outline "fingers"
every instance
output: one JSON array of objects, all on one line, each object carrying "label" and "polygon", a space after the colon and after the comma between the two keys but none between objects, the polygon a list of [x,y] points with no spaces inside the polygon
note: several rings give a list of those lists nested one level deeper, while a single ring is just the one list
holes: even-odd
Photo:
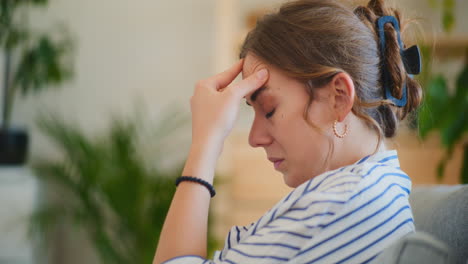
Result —
[{"label": "fingers", "polygon": [[216,75],[210,78],[210,82],[211,80],[215,86],[216,90],[218,90],[227,86],[238,76],[242,69],[244,59],[241,59],[228,69],[227,70]]},{"label": "fingers", "polygon": [[229,88],[233,93],[239,96],[239,98],[242,98],[264,85],[267,79],[269,74],[267,69],[262,69],[251,75],[249,77],[239,82],[234,84],[230,87]]}]

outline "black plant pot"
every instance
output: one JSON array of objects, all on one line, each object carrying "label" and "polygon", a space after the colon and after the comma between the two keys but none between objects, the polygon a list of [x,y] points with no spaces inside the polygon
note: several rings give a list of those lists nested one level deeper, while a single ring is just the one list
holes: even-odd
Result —
[{"label": "black plant pot", "polygon": [[27,153],[28,149],[29,139],[28,135],[26,131],[21,129],[10,129],[6,130],[0,130],[0,165],[21,165],[25,163],[27,157]]}]

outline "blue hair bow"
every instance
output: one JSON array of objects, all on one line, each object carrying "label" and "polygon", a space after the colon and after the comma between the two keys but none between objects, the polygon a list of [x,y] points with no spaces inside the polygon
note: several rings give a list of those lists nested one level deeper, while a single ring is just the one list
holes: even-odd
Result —
[{"label": "blue hair bow", "polygon": [[[397,20],[394,16],[381,16],[377,21],[378,31],[380,43],[380,51],[383,57],[385,56],[386,42],[384,31],[384,25],[387,23],[391,23],[397,33],[397,40],[400,48],[400,52],[406,72],[412,77],[412,74],[419,74],[421,71],[421,59],[419,47],[416,45],[404,50],[400,35],[400,29],[399,24]],[[385,92],[384,95],[385,98],[391,100],[396,106],[401,107],[405,106],[407,102],[407,93],[406,80],[403,85],[403,89],[402,98],[398,99],[392,96],[390,86],[394,84],[390,81],[390,74],[388,70],[385,59],[383,59],[382,64],[383,84]]]}]

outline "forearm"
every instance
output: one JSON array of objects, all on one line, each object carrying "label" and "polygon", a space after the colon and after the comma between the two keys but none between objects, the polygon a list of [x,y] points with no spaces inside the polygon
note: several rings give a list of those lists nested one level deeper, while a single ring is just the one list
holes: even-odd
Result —
[{"label": "forearm", "polygon": [[[175,193],[163,227],[153,263],[157,264],[174,257],[182,255],[198,255],[206,258],[208,210],[209,211],[210,195],[207,189],[203,186],[199,184],[191,182],[181,182]],[[197,143],[192,145],[183,172],[183,176],[191,176],[200,178],[212,184],[216,164],[219,152],[213,147],[208,144],[199,144]]]},{"label": "forearm", "polygon": [[[229,69],[208,79],[199,81],[195,87],[194,94],[190,100],[192,115],[192,146],[182,176],[198,177],[212,184],[217,160],[221,153],[224,141],[232,129],[238,113],[241,100],[264,84],[268,78],[268,71],[263,69],[239,82],[232,84],[235,78],[241,73],[244,60],[240,60]],[[163,227],[153,263],[158,264],[169,259],[183,255],[195,255],[206,257],[207,224],[210,199],[210,193],[205,187],[197,183],[189,182],[181,182],[175,194]]]}]

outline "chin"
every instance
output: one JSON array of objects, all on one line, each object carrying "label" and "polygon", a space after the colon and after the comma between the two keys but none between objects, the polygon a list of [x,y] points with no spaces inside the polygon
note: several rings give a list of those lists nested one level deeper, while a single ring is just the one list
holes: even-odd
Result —
[{"label": "chin", "polygon": [[[292,188],[295,188],[306,182],[312,178],[299,177],[286,173],[283,173],[283,177],[284,183],[288,186]],[[314,177],[316,176],[311,177],[313,178]]]},{"label": "chin", "polygon": [[293,179],[292,177],[288,177],[288,175],[283,173],[283,177],[284,183],[288,186],[292,188],[294,188],[298,187],[301,183],[302,182],[298,182],[297,179]]}]

